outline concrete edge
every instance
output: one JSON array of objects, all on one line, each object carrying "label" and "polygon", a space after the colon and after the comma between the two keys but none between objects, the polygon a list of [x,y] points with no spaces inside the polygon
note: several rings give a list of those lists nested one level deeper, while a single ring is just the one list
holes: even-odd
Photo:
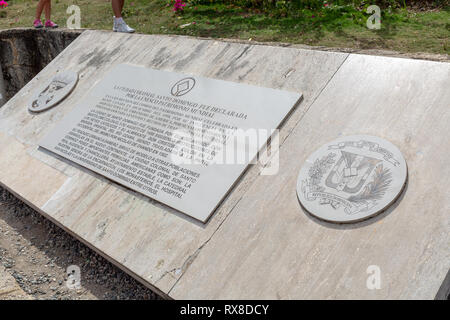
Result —
[{"label": "concrete edge", "polygon": [[[142,35],[149,35],[173,37],[179,37],[203,40],[223,41],[224,42],[246,44],[268,46],[287,47],[300,49],[322,51],[331,52],[348,53],[368,55],[390,57],[404,58],[409,59],[426,60],[440,62],[450,62],[450,54],[439,54],[423,52],[418,52],[414,53],[408,52],[401,52],[384,49],[363,49],[339,47],[313,46],[299,44],[280,42],[264,42],[249,40],[226,38],[202,37],[172,34],[154,34],[136,33]],[[85,28],[79,29],[74,29],[62,28],[49,30],[45,29],[38,29],[22,27],[17,28],[5,29],[0,29],[0,38],[2,33],[38,32],[51,32],[74,33],[80,34],[87,30],[110,32],[110,30],[101,30]]]}]

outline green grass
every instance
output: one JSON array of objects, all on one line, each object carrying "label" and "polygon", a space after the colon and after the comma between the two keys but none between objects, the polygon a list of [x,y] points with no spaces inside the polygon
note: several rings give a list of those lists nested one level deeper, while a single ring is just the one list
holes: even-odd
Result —
[{"label": "green grass", "polygon": [[[422,52],[450,54],[450,8],[429,12],[412,12],[405,9],[382,10],[381,30],[371,30],[366,27],[366,21],[369,15],[364,12],[364,8],[356,9],[351,6],[333,6],[329,8],[309,9],[291,8],[284,6],[270,10],[251,9],[223,3],[209,3],[205,0],[188,3],[182,14],[175,14],[172,10],[172,3],[164,0],[127,0],[125,4],[124,17],[128,24],[141,33],[158,34],[175,34],[208,37],[233,38],[260,41],[274,41],[333,47],[343,47],[363,49],[388,49],[403,52]],[[53,0],[52,19],[64,27],[68,16],[66,10],[69,5],[76,4],[81,8],[81,24],[83,28],[105,29],[110,30],[112,26],[112,13],[110,0]],[[8,9],[0,9],[0,29],[31,26],[37,1],[23,0],[10,0]],[[183,28],[179,26],[192,23]]]}]

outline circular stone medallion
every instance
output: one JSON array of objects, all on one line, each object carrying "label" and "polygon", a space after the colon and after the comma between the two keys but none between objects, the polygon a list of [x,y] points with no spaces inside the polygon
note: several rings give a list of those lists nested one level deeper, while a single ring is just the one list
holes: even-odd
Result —
[{"label": "circular stone medallion", "polygon": [[50,81],[40,88],[36,92],[30,102],[29,101],[28,109],[33,112],[40,112],[48,109],[54,106],[70,94],[70,93],[74,88],[78,80],[78,73],[71,71],[65,71],[54,76]]},{"label": "circular stone medallion", "polygon": [[378,137],[361,135],[343,137],[326,144],[313,153],[306,161],[300,171],[297,183],[297,193],[300,203],[309,213],[323,220],[340,223],[344,223],[360,221],[380,213],[386,209],[397,199],[406,183],[407,173],[406,163],[400,151],[391,143]]}]

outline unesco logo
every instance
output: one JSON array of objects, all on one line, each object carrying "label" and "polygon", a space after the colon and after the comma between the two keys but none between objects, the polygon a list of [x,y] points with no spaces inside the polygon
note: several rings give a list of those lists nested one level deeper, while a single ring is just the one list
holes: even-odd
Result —
[{"label": "unesco logo", "polygon": [[195,79],[191,77],[190,77],[185,78],[180,80],[172,87],[171,92],[172,95],[178,97],[186,94],[194,88],[195,84]]}]

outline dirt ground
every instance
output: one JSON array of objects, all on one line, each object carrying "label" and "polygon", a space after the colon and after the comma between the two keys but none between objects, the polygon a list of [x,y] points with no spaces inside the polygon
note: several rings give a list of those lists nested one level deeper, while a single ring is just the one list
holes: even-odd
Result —
[{"label": "dirt ground", "polygon": [[[15,280],[22,290],[34,299],[64,300],[69,299],[160,299],[157,295],[110,263],[22,202],[6,190],[0,187],[0,263]],[[81,273],[81,289],[71,289],[66,284],[67,278],[66,269],[72,265],[79,266]],[[0,294],[0,300],[4,298]]]}]

